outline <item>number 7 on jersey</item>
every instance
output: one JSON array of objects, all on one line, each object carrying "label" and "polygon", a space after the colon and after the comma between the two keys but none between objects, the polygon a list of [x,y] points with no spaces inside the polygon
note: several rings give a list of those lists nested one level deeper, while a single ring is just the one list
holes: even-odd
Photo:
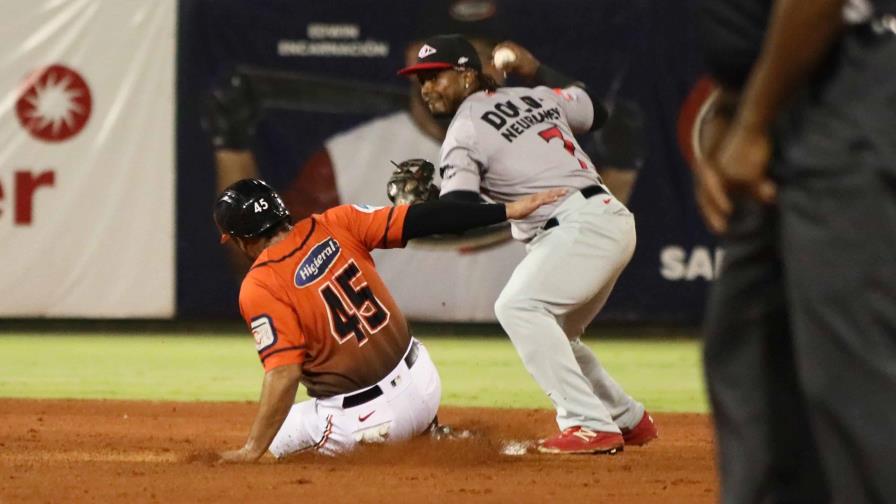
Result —
[{"label": "number 7 on jersey", "polygon": [[578,162],[581,168],[587,170],[588,168],[587,164],[580,159],[575,157],[575,147],[571,140],[564,137],[558,126],[553,126],[539,132],[539,136],[547,142],[555,138],[559,138],[562,142],[564,147]]}]

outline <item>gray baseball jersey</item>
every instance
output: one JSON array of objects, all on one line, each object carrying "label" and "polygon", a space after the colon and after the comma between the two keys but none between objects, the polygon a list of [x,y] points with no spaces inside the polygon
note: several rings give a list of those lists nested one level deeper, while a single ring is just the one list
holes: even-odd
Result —
[{"label": "gray baseball jersey", "polygon": [[[442,195],[457,190],[478,192],[498,202],[510,202],[526,195],[553,188],[568,188],[573,191],[602,182],[591,159],[583,151],[573,135],[590,130],[595,110],[588,94],[578,87],[556,89],[540,86],[533,88],[522,87],[500,88],[494,92],[480,91],[467,97],[457,111],[449,127],[440,152],[441,191]],[[524,220],[512,221],[513,237],[522,241],[529,241],[561,202],[541,207]]]},{"label": "gray baseball jersey", "polygon": [[[458,190],[479,192],[501,203],[554,187],[570,188],[569,196],[557,204],[541,208],[523,220],[511,222],[514,237],[527,243],[527,252],[495,303],[495,314],[519,353],[527,370],[550,398],[557,411],[557,423],[562,431],[570,427],[584,427],[594,431],[613,434],[635,427],[645,414],[644,406],[626,394],[601,365],[592,351],[577,339],[605,303],[617,279],[633,254],[636,240],[634,220],[630,212],[610,194],[587,198],[576,190],[602,183],[594,166],[572,135],[587,131],[592,126],[594,107],[585,90],[574,87],[558,90],[538,86],[534,88],[501,88],[494,92],[476,92],[465,99],[456,113],[439,154],[443,194]],[[552,216],[558,219],[558,225],[539,233],[545,221]]]}]

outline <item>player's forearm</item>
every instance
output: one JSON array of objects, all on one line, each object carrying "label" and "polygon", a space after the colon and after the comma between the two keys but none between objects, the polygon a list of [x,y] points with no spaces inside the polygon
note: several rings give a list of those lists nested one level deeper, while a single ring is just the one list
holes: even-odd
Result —
[{"label": "player's forearm", "polygon": [[735,121],[741,126],[757,130],[766,130],[772,123],[784,104],[790,99],[795,91],[821,63],[843,28],[842,10],[843,0],[816,0],[812,2],[797,0],[778,0],[775,4],[762,51],[756,62],[743,94],[741,106]]},{"label": "player's forearm", "polygon": [[255,458],[261,457],[265,452],[282,425],[294,402],[301,375],[301,371],[299,365],[289,365],[276,368],[266,373],[262,389],[259,409],[244,448],[250,454]]},{"label": "player's forearm", "polygon": [[585,84],[579,80],[562,73],[555,69],[543,63],[540,63],[532,79],[534,83],[551,87],[563,88],[571,86],[575,86],[585,88]]},{"label": "player's forearm", "polygon": [[237,181],[246,178],[255,178],[259,176],[259,172],[257,166],[254,156],[251,151],[247,150],[221,149],[217,149],[215,153],[217,178],[216,179],[216,188],[218,193],[222,192],[225,188]]},{"label": "player's forearm", "polygon": [[[553,68],[543,63],[524,47],[512,41],[506,41],[497,45],[493,52],[493,59],[499,70],[508,71],[520,77],[529,84],[544,85],[550,87],[563,88],[573,86],[585,87],[584,83]],[[504,51],[510,51],[509,55]]]},{"label": "player's forearm", "polygon": [[438,234],[454,234],[461,233],[467,230],[503,222],[508,218],[503,204],[487,204],[453,201],[440,199],[411,206],[408,210],[404,223],[402,238],[405,242],[412,239]]},{"label": "player's forearm", "polygon": [[592,131],[601,128],[606,122],[609,115],[609,111],[601,102],[589,89],[584,83],[570,76],[564,74],[542,63],[541,62],[532,80],[536,83],[542,85],[555,88],[560,88],[577,87],[583,90],[589,97],[592,103],[594,109],[594,113],[591,128]]}]

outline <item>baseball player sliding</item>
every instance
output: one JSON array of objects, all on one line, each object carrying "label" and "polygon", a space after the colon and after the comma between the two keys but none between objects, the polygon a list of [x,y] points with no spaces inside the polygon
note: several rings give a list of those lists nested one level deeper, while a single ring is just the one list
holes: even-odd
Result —
[{"label": "baseball player sliding", "polygon": [[[240,311],[255,338],[256,348],[265,372],[259,409],[244,447],[219,455],[226,462],[255,461],[268,449],[277,458],[306,449],[332,455],[352,449],[357,443],[402,440],[422,433],[434,424],[442,390],[439,375],[424,346],[410,336],[407,322],[376,271],[369,252],[374,248],[404,247],[408,240],[438,233],[455,233],[526,216],[542,205],[556,202],[566,191],[562,189],[544,191],[507,204],[484,205],[445,201],[380,208],[345,204],[293,224],[281,198],[268,184],[256,179],[243,179],[226,188],[217,198],[213,215],[223,241],[232,240],[254,263],[244,279],[239,296]],[[313,399],[293,405],[300,381]]]},{"label": "baseball player sliding", "polygon": [[608,116],[605,109],[589,96],[585,86],[547,67],[518,45],[508,41],[495,47],[494,62],[503,70],[548,86],[499,88],[481,69],[481,63],[474,48],[459,35],[441,35],[426,40],[415,63],[398,73],[419,78],[422,97],[432,114],[452,119],[440,151],[441,201],[478,202],[482,193],[496,201],[511,201],[523,195],[554,187],[569,188],[567,198],[541,207],[523,219],[511,219],[513,237],[527,244],[527,254],[510,278],[495,304],[495,313],[529,371],[555,405],[560,433],[538,443],[538,450],[547,453],[614,453],[629,445],[642,445],[657,437],[657,428],[643,406],[626,394],[579,339],[587,325],[603,307],[617,279],[633,254],[636,240],[633,214],[607,190],[591,161],[573,136],[600,127]]}]

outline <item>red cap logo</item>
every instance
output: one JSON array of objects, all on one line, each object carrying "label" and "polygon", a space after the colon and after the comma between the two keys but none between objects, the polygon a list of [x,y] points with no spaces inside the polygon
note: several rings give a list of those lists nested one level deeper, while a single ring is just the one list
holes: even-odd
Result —
[{"label": "red cap logo", "polygon": [[52,65],[34,72],[27,78],[24,89],[16,104],[16,111],[20,124],[34,137],[45,142],[61,142],[78,134],[86,124],[91,114],[92,100],[90,91],[85,81],[76,71],[61,65]]}]

